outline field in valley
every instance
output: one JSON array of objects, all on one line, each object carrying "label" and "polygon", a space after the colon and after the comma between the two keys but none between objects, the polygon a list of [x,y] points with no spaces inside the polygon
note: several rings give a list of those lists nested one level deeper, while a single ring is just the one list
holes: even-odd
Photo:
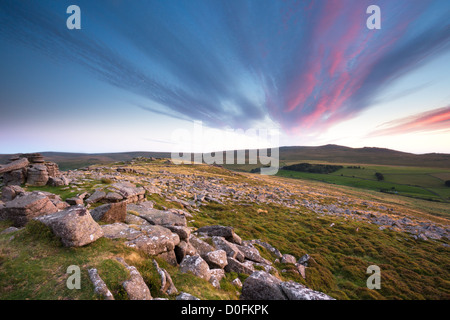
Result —
[{"label": "field in valley", "polygon": [[[289,170],[279,170],[278,176],[301,179],[313,180],[370,190],[378,191],[423,199],[427,200],[445,202],[450,202],[450,187],[445,186],[445,181],[450,179],[450,169],[418,167],[394,166],[385,165],[347,164],[343,163],[344,168],[328,174],[320,174],[301,172],[297,172]],[[285,165],[303,162],[318,163],[318,161],[288,161]],[[375,173],[382,173],[384,180],[378,181]]]}]

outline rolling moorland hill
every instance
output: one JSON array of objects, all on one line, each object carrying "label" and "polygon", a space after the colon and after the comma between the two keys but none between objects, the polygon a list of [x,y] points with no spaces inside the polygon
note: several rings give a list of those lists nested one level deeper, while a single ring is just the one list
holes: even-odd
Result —
[{"label": "rolling moorland hill", "polygon": [[280,148],[280,161],[285,160],[292,160],[303,159],[318,160],[337,163],[363,163],[368,164],[391,165],[442,168],[450,168],[450,154],[431,153],[427,154],[413,154],[389,149],[368,147],[360,148],[353,148],[335,145],[327,145],[316,147],[305,147],[297,146]]},{"label": "rolling moorland hill", "polygon": [[[280,162],[303,160],[313,160],[334,163],[344,163],[390,165],[419,167],[442,168],[450,169],[450,154],[445,154],[433,153],[420,155],[381,148],[353,148],[335,145],[325,145],[323,146],[312,147],[302,146],[280,147],[279,152]],[[129,161],[134,158],[139,156],[148,157],[156,157],[169,158],[171,153],[163,152],[152,152],[138,151],[136,152],[106,153],[75,153],[53,152],[39,152],[48,160],[57,163],[61,170],[74,169],[94,164],[105,164],[120,161]],[[6,163],[12,154],[0,154],[0,164]],[[235,165],[231,169],[243,169],[243,166]],[[256,166],[248,166],[248,168],[253,168]],[[248,158],[248,150],[246,154]]]}]

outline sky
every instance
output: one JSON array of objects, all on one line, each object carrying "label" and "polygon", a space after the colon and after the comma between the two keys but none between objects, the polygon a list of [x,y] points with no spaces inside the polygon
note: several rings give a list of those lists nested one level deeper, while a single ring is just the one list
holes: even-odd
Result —
[{"label": "sky", "polygon": [[[51,151],[71,152],[180,151],[204,152],[228,149],[245,149],[269,146],[308,146],[334,144],[356,147],[380,147],[415,153],[450,153],[450,0],[320,0],[312,1],[268,0],[190,0],[106,1],[48,0],[30,1],[0,0],[0,153]],[[81,29],[68,30],[66,22],[71,15],[66,12],[69,5],[78,5],[81,11]],[[365,22],[372,14],[365,11],[371,4],[380,7],[381,29],[368,29]],[[277,132],[277,135],[264,136],[261,132]]]}]

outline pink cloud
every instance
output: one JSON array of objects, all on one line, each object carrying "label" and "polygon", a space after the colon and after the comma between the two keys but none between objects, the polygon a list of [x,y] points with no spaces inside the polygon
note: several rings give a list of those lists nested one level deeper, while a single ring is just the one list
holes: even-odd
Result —
[{"label": "pink cloud", "polygon": [[450,106],[440,108],[399,119],[383,124],[380,129],[374,131],[369,134],[370,137],[379,136],[395,135],[415,132],[422,132],[442,130],[450,130]]}]

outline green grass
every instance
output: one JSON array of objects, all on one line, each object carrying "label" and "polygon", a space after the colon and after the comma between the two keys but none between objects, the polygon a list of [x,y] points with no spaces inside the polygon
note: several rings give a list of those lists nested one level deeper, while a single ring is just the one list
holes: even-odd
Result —
[{"label": "green grass", "polygon": [[[446,187],[443,180],[440,179],[435,175],[444,174],[449,171],[445,169],[391,166],[383,166],[361,165],[362,169],[344,168],[329,174],[318,174],[299,172],[287,170],[279,170],[277,176],[299,179],[306,179],[370,190],[390,192],[399,195],[435,201],[450,202],[450,188]],[[376,181],[375,172],[381,172],[384,177],[384,181]]]},{"label": "green grass", "polygon": [[[0,300],[89,300],[102,298],[94,293],[94,288],[89,278],[88,268],[97,268],[100,276],[105,282],[117,301],[128,299],[127,292],[123,289],[122,282],[128,279],[128,271],[113,258],[117,257],[124,257],[129,264],[134,266],[139,270],[150,290],[153,297],[163,297],[175,300],[176,294],[168,296],[160,292],[160,278],[152,262],[154,257],[147,256],[123,245],[123,240],[113,240],[102,238],[91,244],[80,248],[65,248],[46,225],[34,221],[27,224],[25,228],[10,234],[0,235]],[[223,289],[215,289],[209,282],[202,280],[191,274],[182,274],[179,268],[172,266],[162,259],[155,258],[161,267],[166,269],[170,274],[178,290],[188,292],[202,299],[237,299],[236,289],[226,282],[231,282],[235,278],[223,281]],[[67,280],[70,275],[66,271],[69,265],[76,265],[80,267],[81,273],[81,289],[68,289],[66,285]],[[0,221],[0,231],[12,225],[7,221]]]},{"label": "green grass", "polygon": [[[307,253],[312,257],[306,272],[306,281],[297,273],[293,265],[274,263],[278,275],[284,280],[293,280],[340,299],[450,299],[450,257],[449,240],[429,241],[414,240],[411,235],[387,230],[382,231],[375,225],[334,216],[319,216],[306,208],[292,209],[266,204],[241,205],[237,203],[226,205],[212,203],[202,207],[188,226],[197,227],[220,224],[234,227],[236,233],[244,240],[260,239],[269,243],[284,253],[289,253],[298,258]],[[88,268],[95,267],[114,295],[116,299],[128,299],[120,283],[128,276],[125,270],[113,257],[120,256],[140,271],[153,296],[174,299],[175,295],[167,296],[159,292],[159,277],[152,263],[152,258],[123,245],[124,240],[113,240],[102,238],[87,246],[80,248],[64,248],[47,227],[33,221],[23,229],[13,234],[0,235],[0,299],[101,299],[94,292],[87,272]],[[350,198],[371,201],[417,210],[417,215],[432,214],[443,221],[449,216],[447,204],[381,193],[363,184],[354,189],[313,181],[284,179],[277,177],[269,177],[277,182],[289,181],[293,188],[303,188]],[[181,274],[178,267],[173,267],[162,259],[156,258],[160,266],[169,272],[178,290],[190,293],[202,299],[237,299],[239,291],[230,282],[238,276],[243,282],[247,276],[233,273],[227,275],[221,282],[222,289],[217,290],[209,283],[189,274]],[[369,166],[364,169],[344,169],[345,177],[339,174],[319,175],[341,183],[345,181],[365,183],[380,186],[371,173],[381,171],[386,179],[383,183],[401,185],[405,194],[419,194],[423,188],[401,184],[406,180],[389,181],[390,176],[400,180],[403,172],[407,180],[409,174],[434,176],[439,173],[420,168],[399,168],[380,166]],[[236,181],[262,185],[261,181],[247,179],[244,175],[235,175],[221,168],[204,166],[170,166],[170,170],[222,177],[227,181]],[[68,265],[77,265],[81,266],[82,286],[80,290],[69,290],[66,286]],[[374,264],[381,268],[381,290],[370,290],[366,288],[367,267]],[[154,194],[146,197],[155,203],[156,208],[182,208],[178,203],[166,201],[164,197]],[[59,187],[40,187],[33,190],[44,190],[59,194],[64,198],[71,196],[70,192]],[[317,197],[313,199],[327,205],[333,203],[335,196]],[[266,249],[258,246],[262,256],[273,262],[276,257]],[[90,180],[81,187],[89,191],[100,181]],[[146,168],[157,176],[161,166],[149,164]],[[11,223],[0,220],[0,230],[7,228]],[[426,182],[432,184],[434,180]]]},{"label": "green grass", "polygon": [[[116,274],[116,270],[102,261],[114,255],[123,255],[130,251],[120,243],[103,238],[87,246],[79,248],[69,248],[63,247],[59,239],[55,237],[49,228],[38,222],[31,222],[23,229],[11,234],[0,235],[0,300],[29,299],[33,300],[62,299],[98,299],[94,292],[87,270],[92,267],[98,268],[101,275]],[[66,272],[69,265],[78,265],[81,270],[81,289],[69,290],[65,283],[70,275]],[[2,221],[0,225],[2,230],[8,226],[8,222]],[[116,290],[116,285],[111,287]],[[10,240],[13,234],[14,239]]]},{"label": "green grass", "polygon": [[[377,226],[330,216],[320,217],[306,210],[293,212],[276,206],[244,206],[237,208],[210,204],[202,214],[197,214],[193,227],[199,227],[211,224],[219,224],[233,226],[236,232],[244,239],[261,239],[276,247],[283,253],[292,254],[298,258],[306,253],[310,254],[313,259],[306,273],[306,281],[293,270],[293,266],[278,264],[274,265],[285,280],[290,279],[304,284],[315,290],[322,291],[338,299],[450,299],[450,274],[447,267],[450,261],[448,248],[443,246],[441,241],[426,242],[415,240],[409,235],[386,230],[380,231]],[[382,273],[382,290],[370,290],[366,288],[367,267],[373,264],[380,266]],[[263,249],[264,256],[272,261],[276,258]],[[267,212],[256,213],[259,207]],[[284,268],[287,272],[281,273]],[[330,228],[331,223],[336,224]]]}]

